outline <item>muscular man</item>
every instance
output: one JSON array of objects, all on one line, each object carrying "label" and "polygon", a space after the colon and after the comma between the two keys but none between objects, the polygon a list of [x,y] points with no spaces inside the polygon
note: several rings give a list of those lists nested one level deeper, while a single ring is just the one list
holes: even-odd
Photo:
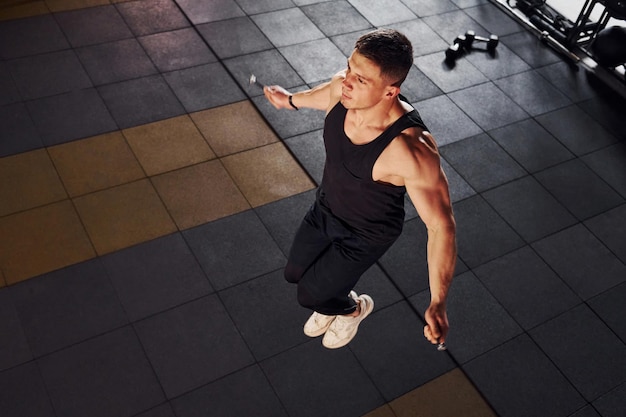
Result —
[{"label": "muscular man", "polygon": [[326,149],[326,160],[323,177],[315,202],[305,217],[294,239],[285,273],[286,280],[297,284],[299,304],[314,311],[304,326],[304,333],[312,337],[324,335],[323,345],[328,348],[339,348],[349,343],[357,333],[359,323],[373,311],[373,299],[366,294],[358,295],[352,289],[363,273],[378,260],[400,235],[404,221],[404,194],[408,194],[428,232],[427,255],[431,301],[425,315],[424,336],[433,344],[445,342],[449,327],[446,310],[446,300],[456,262],[455,222],[450,200],[447,180],[441,168],[437,145],[421,120],[417,111],[400,96],[400,87],[413,63],[411,43],[405,36],[394,30],[380,29],[361,36],[347,62],[347,68],[333,76],[331,80],[312,89],[292,94],[280,86],[264,87],[265,97],[278,109],[312,108],[326,111],[323,137]]}]

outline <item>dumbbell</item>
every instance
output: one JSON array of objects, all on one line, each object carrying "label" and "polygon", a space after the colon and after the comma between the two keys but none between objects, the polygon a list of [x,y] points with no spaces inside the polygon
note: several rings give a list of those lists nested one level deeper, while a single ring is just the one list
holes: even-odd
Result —
[{"label": "dumbbell", "polygon": [[487,38],[481,36],[477,36],[474,31],[468,30],[465,35],[466,44],[465,45],[467,49],[474,49],[473,45],[475,41],[476,42],[486,43],[486,51],[493,52],[499,44],[499,39],[497,35],[492,34]]}]

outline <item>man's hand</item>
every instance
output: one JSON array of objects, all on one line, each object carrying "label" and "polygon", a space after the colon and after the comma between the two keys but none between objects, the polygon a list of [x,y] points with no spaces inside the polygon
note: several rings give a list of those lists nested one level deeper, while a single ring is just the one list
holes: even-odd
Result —
[{"label": "man's hand", "polygon": [[291,94],[285,88],[278,86],[275,85],[271,86],[264,86],[264,92],[265,96],[272,105],[277,109],[289,109],[293,110],[293,107],[289,103],[289,97]]},{"label": "man's hand", "polygon": [[426,324],[424,328],[424,336],[433,344],[441,344],[445,343],[446,338],[449,328],[449,324],[447,316],[445,304],[439,304],[431,303],[425,313]]}]

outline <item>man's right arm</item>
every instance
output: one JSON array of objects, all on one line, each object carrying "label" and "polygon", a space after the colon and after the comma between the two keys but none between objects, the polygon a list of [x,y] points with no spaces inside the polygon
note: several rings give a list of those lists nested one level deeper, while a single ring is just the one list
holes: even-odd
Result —
[{"label": "man's right arm", "polygon": [[265,87],[264,92],[266,97],[275,108],[280,109],[295,109],[288,100],[291,95],[291,103],[298,108],[308,108],[328,111],[339,101],[341,94],[341,83],[345,75],[345,70],[334,75],[330,81],[321,84],[311,89],[294,93],[293,94],[282,87],[274,85]]}]

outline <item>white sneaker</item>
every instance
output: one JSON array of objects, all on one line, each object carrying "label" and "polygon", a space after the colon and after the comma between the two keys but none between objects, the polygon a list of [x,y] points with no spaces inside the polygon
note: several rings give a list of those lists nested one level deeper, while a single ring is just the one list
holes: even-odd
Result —
[{"label": "white sneaker", "polygon": [[355,298],[359,302],[360,310],[359,315],[354,317],[344,315],[336,316],[335,320],[333,320],[326,331],[322,342],[325,347],[330,349],[334,349],[342,347],[348,344],[353,339],[357,332],[359,324],[373,311],[374,303],[371,297],[365,294],[363,294]]},{"label": "white sneaker", "polygon": [[314,312],[307,321],[304,326],[304,334],[310,337],[316,337],[321,335],[325,333],[337,316],[332,316],[324,315],[318,312]]}]

